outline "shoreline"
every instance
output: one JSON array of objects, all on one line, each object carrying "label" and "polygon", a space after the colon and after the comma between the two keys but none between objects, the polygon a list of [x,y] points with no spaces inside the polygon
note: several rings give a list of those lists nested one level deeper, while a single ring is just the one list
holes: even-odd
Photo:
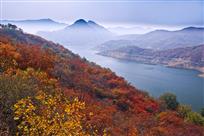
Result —
[{"label": "shoreline", "polygon": [[198,71],[201,72],[198,76],[204,78],[204,67],[200,68],[197,68]]},{"label": "shoreline", "polygon": [[204,78],[204,67],[192,67],[194,66],[190,67],[186,67],[176,66],[172,66],[166,65],[167,67],[174,68],[183,69],[190,70],[194,70],[200,72],[197,76],[203,78]]},{"label": "shoreline", "polygon": [[116,59],[123,60],[131,61],[139,63],[147,64],[152,65],[160,65],[165,66],[171,68],[183,69],[190,70],[195,70],[199,72],[201,72],[196,76],[203,78],[204,78],[204,67],[192,67],[194,66],[190,67],[183,67],[179,66],[167,65],[159,63],[155,64],[157,63],[146,63],[148,62],[144,63],[146,62],[136,61],[132,59],[128,59],[117,57],[115,57],[111,56],[98,53],[95,53],[102,56],[109,57]]},{"label": "shoreline", "polygon": [[200,74],[198,76],[202,78],[204,78],[204,73]]}]

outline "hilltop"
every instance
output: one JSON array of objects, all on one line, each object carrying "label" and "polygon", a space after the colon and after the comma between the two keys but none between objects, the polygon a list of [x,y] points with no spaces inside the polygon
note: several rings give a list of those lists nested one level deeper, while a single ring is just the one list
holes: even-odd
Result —
[{"label": "hilltop", "polygon": [[65,45],[80,46],[89,46],[89,47],[100,44],[111,39],[116,35],[114,34],[104,27],[98,24],[93,21],[89,20],[90,21],[86,21],[83,19],[78,19],[72,24],[67,26],[63,29],[58,30],[50,32],[48,31],[41,31],[37,34],[47,39],[60,43]]}]

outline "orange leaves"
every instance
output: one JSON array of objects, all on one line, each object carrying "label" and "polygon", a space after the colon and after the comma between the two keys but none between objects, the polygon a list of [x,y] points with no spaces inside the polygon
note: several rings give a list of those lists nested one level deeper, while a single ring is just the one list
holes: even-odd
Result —
[{"label": "orange leaves", "polygon": [[111,88],[115,88],[119,85],[121,84],[121,80],[117,79],[112,79],[108,81],[108,83],[110,87]]},{"label": "orange leaves", "polygon": [[[87,130],[90,131],[94,128],[98,130],[98,135],[102,134],[104,130],[105,129],[110,130],[108,129],[112,128],[113,124],[113,119],[112,117],[116,111],[115,107],[113,106],[104,106],[100,104],[102,103],[98,103],[96,102],[91,105],[87,104],[87,108],[85,112],[86,112],[86,120],[84,120],[84,124],[85,124]],[[93,128],[89,128],[91,127],[89,126],[93,126]]]},{"label": "orange leaves", "polygon": [[0,68],[3,68],[1,69],[6,70],[9,66],[9,68],[18,67],[25,69],[29,67],[31,67],[37,70],[38,69],[48,72],[49,72],[53,69],[55,62],[57,59],[56,55],[53,54],[51,50],[47,49],[42,49],[42,47],[37,45],[17,44],[14,45],[11,41],[10,42],[8,37],[2,36],[0,40]]},{"label": "orange leaves", "polygon": [[165,111],[167,112],[162,112],[157,115],[157,120],[158,122],[157,126],[153,127],[151,130],[151,134],[156,136],[159,135],[167,135],[171,136],[175,135],[184,136],[202,136],[204,131],[204,128],[194,125],[184,122],[182,118],[179,117],[178,113],[170,111]]},{"label": "orange leaves", "polygon": [[54,55],[49,51],[38,46],[33,46],[19,45],[18,48],[18,50],[21,55],[22,56],[20,61],[19,62],[20,68],[24,69],[28,67],[31,67],[35,69],[39,69],[44,71],[48,71],[49,72],[54,66],[55,61],[56,59],[55,55]]},{"label": "orange leaves", "polygon": [[183,119],[179,117],[177,113],[173,112],[161,112],[158,116],[159,122],[160,120],[160,125],[163,125],[164,126],[173,124],[174,126],[177,125],[181,125],[183,123]]},{"label": "orange leaves", "polygon": [[18,59],[20,58],[20,54],[18,53],[16,48],[15,47],[8,44],[0,44],[1,45],[0,48],[0,53],[1,57],[6,57],[4,58],[8,57],[6,58],[12,57],[12,58],[17,60]]},{"label": "orange leaves", "polygon": [[0,69],[2,69],[4,71],[8,69],[9,68],[13,68],[17,66],[17,62],[21,57],[21,56],[17,51],[17,49],[13,46],[12,46],[9,44],[4,44],[0,43]]},{"label": "orange leaves", "polygon": [[6,36],[0,34],[0,43],[3,44],[3,43],[6,44],[10,43],[9,37],[8,39]]}]

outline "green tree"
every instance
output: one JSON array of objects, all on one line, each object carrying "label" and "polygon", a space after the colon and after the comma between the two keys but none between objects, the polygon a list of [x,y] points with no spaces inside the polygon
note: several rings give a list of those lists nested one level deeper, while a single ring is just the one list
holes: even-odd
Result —
[{"label": "green tree", "polygon": [[192,112],[188,113],[188,114],[186,118],[186,121],[191,122],[197,125],[204,125],[204,119],[199,113],[195,112]]},{"label": "green tree", "polygon": [[202,108],[200,112],[203,117],[204,117],[204,108]]},{"label": "green tree", "polygon": [[177,109],[177,110],[179,114],[182,118],[186,118],[189,112],[190,113],[192,111],[191,107],[187,105],[179,105]]},{"label": "green tree", "polygon": [[167,108],[171,110],[175,110],[178,106],[179,104],[177,100],[176,95],[175,95],[171,93],[166,93],[162,95],[162,97],[161,95],[159,99],[163,101],[164,101],[167,106]]}]

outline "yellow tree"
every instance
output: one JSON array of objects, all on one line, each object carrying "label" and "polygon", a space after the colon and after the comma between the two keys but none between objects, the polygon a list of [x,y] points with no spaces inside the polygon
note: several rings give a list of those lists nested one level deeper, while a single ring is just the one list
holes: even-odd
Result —
[{"label": "yellow tree", "polygon": [[61,94],[49,95],[41,91],[33,99],[29,97],[21,100],[17,102],[14,106],[14,111],[15,115],[14,119],[18,122],[21,122],[17,125],[18,129],[17,135],[44,136],[84,136],[88,135],[83,129],[81,121],[85,116],[82,111],[85,109],[85,103],[79,101],[76,97],[74,100],[70,100],[62,96]]}]

